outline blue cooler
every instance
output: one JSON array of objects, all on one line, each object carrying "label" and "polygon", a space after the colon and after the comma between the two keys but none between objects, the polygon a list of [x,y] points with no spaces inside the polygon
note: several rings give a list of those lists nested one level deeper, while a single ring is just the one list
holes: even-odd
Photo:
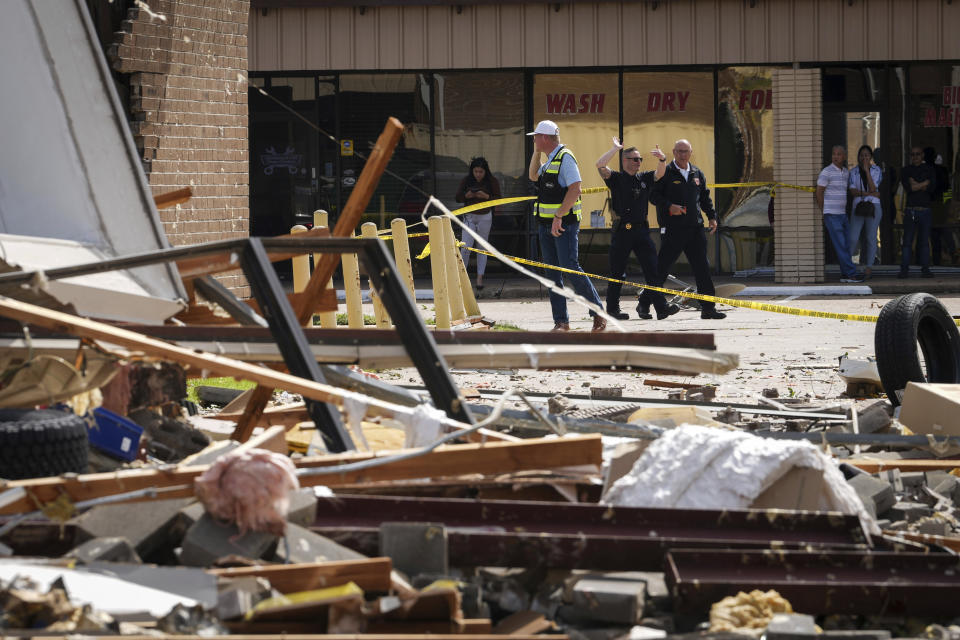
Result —
[{"label": "blue cooler", "polygon": [[90,444],[96,448],[110,455],[126,461],[133,461],[138,454],[143,428],[129,419],[101,407],[93,410],[96,426],[88,425],[88,436]]}]

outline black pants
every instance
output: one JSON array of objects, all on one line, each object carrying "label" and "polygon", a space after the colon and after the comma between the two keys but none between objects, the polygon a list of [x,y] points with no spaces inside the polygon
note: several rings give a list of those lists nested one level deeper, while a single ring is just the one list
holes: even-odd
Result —
[{"label": "black pants", "polygon": [[[680,254],[684,254],[693,269],[698,293],[713,296],[715,291],[711,276],[707,255],[706,233],[703,226],[696,226],[668,228],[662,236],[660,252],[658,258],[657,269],[659,276],[655,286],[661,286]],[[715,303],[700,301],[701,310],[711,310],[715,308]]]},{"label": "black pants", "polygon": [[[657,259],[656,248],[649,234],[648,224],[632,224],[630,229],[626,229],[626,223],[621,220],[612,235],[609,253],[610,277],[621,280],[625,279],[628,261],[631,251],[635,254],[643,272],[645,282],[654,286],[657,279]],[[662,314],[667,304],[661,293],[644,289],[639,298],[640,306],[648,308],[651,304]],[[619,307],[622,285],[618,282],[609,282],[606,295],[606,304],[608,311],[617,311]]]}]

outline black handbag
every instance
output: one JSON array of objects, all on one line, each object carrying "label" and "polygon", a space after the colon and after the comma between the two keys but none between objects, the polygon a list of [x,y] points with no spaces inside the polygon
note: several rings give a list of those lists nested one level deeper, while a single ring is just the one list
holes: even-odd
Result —
[{"label": "black handbag", "polygon": [[875,204],[865,199],[861,199],[854,209],[854,215],[865,217],[873,217],[875,213]]},{"label": "black handbag", "polygon": [[[869,201],[863,196],[854,209],[854,215],[864,217],[873,217],[875,213],[875,207],[874,203]],[[867,177],[866,172],[860,167],[858,167],[861,181],[861,188],[866,192]]]}]

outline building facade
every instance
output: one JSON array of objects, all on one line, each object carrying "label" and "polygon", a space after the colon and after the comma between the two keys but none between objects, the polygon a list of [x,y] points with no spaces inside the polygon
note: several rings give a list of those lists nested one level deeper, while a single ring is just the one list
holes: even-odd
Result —
[{"label": "building facade", "polygon": [[[529,194],[525,171],[531,148],[523,132],[541,118],[554,119],[581,164],[585,187],[602,184],[592,167],[615,135],[645,152],[656,143],[668,151],[677,137],[691,140],[695,162],[718,187],[714,192],[722,223],[711,259],[721,272],[773,266],[780,282],[821,282],[831,253],[824,245],[820,215],[808,190],[777,187],[773,212],[769,206],[772,181],[810,188],[834,144],[844,144],[853,157],[861,144],[882,148],[881,157],[893,167],[905,164],[909,146],[935,147],[949,173],[956,173],[960,114],[960,3],[949,0],[667,0],[592,2],[497,1],[465,3],[431,1],[252,0],[249,19],[250,123],[250,201],[252,234],[278,234],[299,217],[321,207],[337,214],[363,165],[363,154],[392,114],[408,128],[367,212],[372,218],[417,217],[429,192],[452,207],[457,184],[474,156],[484,155],[508,196]],[[494,222],[493,243],[509,255],[536,255],[528,209],[523,203],[502,207]],[[891,192],[881,231],[881,260],[890,263],[898,260],[896,194]],[[604,233],[585,230],[584,253],[603,263]],[[602,194],[585,197],[584,210],[609,217]],[[940,219],[946,251],[951,221]],[[598,215],[584,225],[603,226]]]}]

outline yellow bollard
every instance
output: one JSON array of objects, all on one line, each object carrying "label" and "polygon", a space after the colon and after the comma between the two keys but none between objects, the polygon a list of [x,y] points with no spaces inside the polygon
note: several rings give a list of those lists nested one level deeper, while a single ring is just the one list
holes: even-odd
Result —
[{"label": "yellow bollard", "polygon": [[391,221],[391,232],[393,240],[393,245],[395,262],[401,278],[406,285],[414,301],[416,300],[415,285],[412,270],[412,264],[410,255],[409,240],[404,219],[396,218]]},{"label": "yellow bollard", "polygon": [[473,293],[471,281],[459,250],[456,250],[455,257],[459,277],[460,287],[463,297],[464,308],[468,317],[478,319],[482,318],[476,298]]},{"label": "yellow bollard", "polygon": [[360,276],[359,271],[358,256],[354,253],[350,254],[344,253],[341,257],[348,322],[348,328],[353,329],[360,329],[364,327]]},{"label": "yellow bollard", "polygon": [[447,281],[447,293],[450,307],[452,324],[459,324],[466,321],[467,314],[464,308],[463,296],[456,257],[459,252],[456,239],[452,229],[452,222],[448,217],[442,217],[444,244],[442,255],[445,260],[445,273]]},{"label": "yellow bollard", "polygon": [[429,242],[431,247],[430,257],[436,322],[436,330],[450,330],[450,311],[447,293],[447,280],[445,271],[446,267],[444,256],[444,234],[441,216],[432,216],[428,221]]},{"label": "yellow bollard", "polygon": [[[376,321],[377,328],[390,328],[392,323],[384,308],[380,299],[375,290],[373,280],[369,278],[369,291],[374,310],[374,314]],[[368,222],[361,225],[361,236],[365,238],[377,238],[377,224],[372,222]]]},{"label": "yellow bollard", "polygon": [[[321,328],[337,328],[336,320],[337,310],[318,313]],[[318,210],[314,212],[314,227],[319,228],[324,227],[329,229],[328,213],[323,210]],[[319,265],[322,254],[318,253],[313,253],[313,265]],[[333,277],[332,275],[326,286],[327,290],[334,290],[334,295],[336,295],[333,282]]]},{"label": "yellow bollard", "polygon": [[[293,280],[295,293],[303,292],[310,277],[309,254],[295,256],[292,260]],[[291,234],[297,234],[306,232],[307,228],[302,225],[296,225],[291,228]]]}]

